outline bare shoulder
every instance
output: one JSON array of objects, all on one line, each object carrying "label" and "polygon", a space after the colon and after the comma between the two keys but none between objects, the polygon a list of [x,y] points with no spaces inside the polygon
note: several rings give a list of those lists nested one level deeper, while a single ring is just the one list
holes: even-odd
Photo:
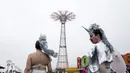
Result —
[{"label": "bare shoulder", "polygon": [[32,54],[31,52],[28,56],[29,59],[32,55]]},{"label": "bare shoulder", "polygon": [[37,52],[33,52],[29,54],[28,57],[30,57],[36,53]]}]

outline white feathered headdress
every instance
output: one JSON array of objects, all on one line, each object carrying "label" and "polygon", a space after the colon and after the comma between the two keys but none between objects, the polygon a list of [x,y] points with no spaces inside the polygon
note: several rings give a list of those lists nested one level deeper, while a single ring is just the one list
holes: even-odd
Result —
[{"label": "white feathered headdress", "polygon": [[92,25],[88,28],[90,29],[88,29],[82,26],[89,34],[90,36],[92,34],[94,30],[99,30],[101,32],[102,36],[102,38],[101,38],[104,44],[109,48],[111,53],[114,51],[113,48],[113,47],[109,42],[106,37],[104,32],[99,26],[99,24],[98,26],[95,22],[94,24],[90,24]]}]

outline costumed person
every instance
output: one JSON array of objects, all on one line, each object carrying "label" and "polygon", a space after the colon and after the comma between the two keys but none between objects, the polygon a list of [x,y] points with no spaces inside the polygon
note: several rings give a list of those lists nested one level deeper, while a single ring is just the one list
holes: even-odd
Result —
[{"label": "costumed person", "polygon": [[42,35],[42,33],[39,38],[40,46],[45,53],[52,56],[56,58],[58,54],[59,53],[57,53],[50,49],[48,49],[48,43],[47,45],[46,35]]},{"label": "costumed person", "polygon": [[[100,28],[98,27],[100,26],[95,23],[93,24],[88,28],[90,29],[88,29],[84,27],[83,28],[88,32],[90,36],[90,40],[94,45],[94,47],[90,50],[88,55],[89,59],[89,65],[88,67],[89,73],[111,73],[111,68],[114,72],[119,73],[125,73],[126,69],[126,66],[124,61],[123,60],[123,59],[119,53],[114,50],[116,49],[113,49],[113,47],[109,42],[106,37],[104,31]],[[117,60],[119,65],[120,63],[120,66],[117,66],[117,63],[115,63]],[[123,69],[120,69],[121,68]]]},{"label": "costumed person", "polygon": [[29,54],[27,60],[26,65],[26,69],[25,67],[24,73],[47,73],[48,70],[48,73],[51,73],[52,71],[51,63],[51,59],[49,55],[43,52],[42,53],[42,48],[40,46],[40,42],[38,41],[36,41],[35,45],[36,51],[34,52]]}]

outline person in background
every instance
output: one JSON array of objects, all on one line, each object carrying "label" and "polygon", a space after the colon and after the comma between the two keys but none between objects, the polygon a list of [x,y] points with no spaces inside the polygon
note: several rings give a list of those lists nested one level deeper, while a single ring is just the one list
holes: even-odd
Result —
[{"label": "person in background", "polygon": [[[92,24],[89,28],[90,29],[86,29],[85,27],[86,32],[87,30],[90,36],[90,40],[94,45],[94,46],[89,52],[89,72],[92,73],[111,73],[110,64],[112,61],[113,60],[112,57],[113,48],[110,48],[111,46],[109,42],[107,40],[107,46],[106,43],[105,39],[106,41],[106,36],[105,38],[104,33],[102,29],[98,27],[100,26],[96,24]],[[109,43],[109,47],[108,45]],[[105,41],[105,44],[104,42]]]},{"label": "person in background", "polygon": [[98,25],[96,23],[92,24],[89,28],[90,29],[87,29],[83,27],[89,34],[90,36],[90,41],[94,44],[93,48],[89,51],[89,73],[111,73],[111,69],[118,73],[125,73],[126,69],[125,64],[122,57],[121,57],[120,53],[117,52],[109,42],[106,37],[104,32],[101,27],[100,29],[99,26],[100,25]]}]

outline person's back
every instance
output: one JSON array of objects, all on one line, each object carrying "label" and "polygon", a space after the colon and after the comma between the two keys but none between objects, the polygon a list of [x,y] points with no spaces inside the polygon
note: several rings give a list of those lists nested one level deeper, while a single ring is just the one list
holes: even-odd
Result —
[{"label": "person's back", "polygon": [[37,52],[34,52],[28,55],[28,57],[25,70],[24,69],[24,73],[30,73],[28,72],[37,73],[46,73],[46,65],[48,67],[48,71],[49,71],[53,70],[51,68],[51,60],[49,56],[43,52],[42,51],[42,50],[39,45],[39,44],[38,40],[35,45],[36,51]]},{"label": "person's back", "polygon": [[47,65],[49,62],[50,61],[46,54],[41,51],[37,50],[37,51],[31,54],[30,54],[32,65],[39,64]]}]

